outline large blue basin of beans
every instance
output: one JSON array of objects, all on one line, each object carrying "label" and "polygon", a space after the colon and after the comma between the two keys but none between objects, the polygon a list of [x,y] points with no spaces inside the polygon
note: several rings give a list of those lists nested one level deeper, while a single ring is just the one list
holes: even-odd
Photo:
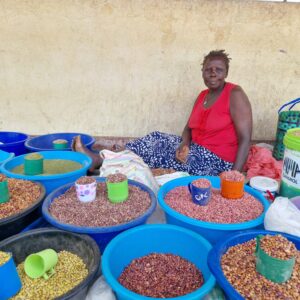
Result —
[{"label": "large blue basin of beans", "polygon": [[[222,257],[227,251],[231,247],[248,242],[249,241],[259,235],[277,235],[279,234],[285,237],[290,241],[294,243],[298,251],[300,251],[300,238],[289,234],[279,232],[262,230],[251,230],[244,232],[239,232],[231,236],[224,240],[219,241],[213,248],[209,253],[208,258],[208,263],[209,267],[216,279],[221,288],[223,289],[229,299],[239,300],[243,300],[244,298],[230,283],[225,276],[222,270],[221,261]],[[286,282],[285,284],[281,284],[286,287]],[[242,273],[242,270],[239,272]]]},{"label": "large blue basin of beans", "polygon": [[244,190],[262,203],[264,209],[262,214],[258,217],[252,220],[240,223],[224,223],[206,222],[192,218],[180,213],[168,205],[165,200],[167,193],[178,187],[182,186],[187,187],[188,184],[194,180],[202,178],[208,179],[211,183],[213,188],[220,189],[220,178],[213,176],[191,176],[187,177],[179,178],[168,182],[161,187],[158,193],[158,201],[165,214],[167,223],[184,227],[192,230],[200,234],[207,239],[210,243],[214,244],[220,240],[225,238],[230,235],[241,230],[250,229],[263,229],[264,215],[269,206],[269,202],[257,191],[246,185],[245,184]]},{"label": "large blue basin of beans", "polygon": [[108,244],[102,257],[102,271],[108,283],[116,293],[118,300],[139,300],[162,299],[143,296],[129,290],[119,283],[118,279],[125,267],[129,265],[132,260],[145,256],[151,253],[168,254],[172,254],[177,255],[187,260],[192,263],[201,271],[204,278],[204,283],[201,287],[190,293],[183,296],[168,298],[171,300],[198,300],[203,298],[214,286],[215,280],[210,271],[207,264],[207,256],[211,248],[210,244],[207,240],[191,231],[181,227],[165,224],[148,224],[125,231],[116,237]]},{"label": "large blue basin of beans", "polygon": [[[147,220],[155,210],[157,201],[156,197],[152,190],[145,185],[136,181],[132,180],[128,180],[129,186],[137,187],[148,194],[150,198],[150,205],[142,214],[135,218],[129,221],[120,223],[113,226],[79,226],[64,222],[60,221],[52,215],[50,211],[50,207],[53,201],[58,197],[66,193],[75,183],[69,183],[57,189],[50,194],[44,201],[42,208],[42,213],[45,220],[55,227],[68,231],[79,233],[87,234],[95,240],[99,247],[102,253],[109,241],[123,231],[136,226],[146,223]],[[104,183],[106,179],[105,177],[94,177],[98,183]],[[91,211],[91,218],[97,218]],[[99,217],[108,218],[108,216],[103,215]]]}]

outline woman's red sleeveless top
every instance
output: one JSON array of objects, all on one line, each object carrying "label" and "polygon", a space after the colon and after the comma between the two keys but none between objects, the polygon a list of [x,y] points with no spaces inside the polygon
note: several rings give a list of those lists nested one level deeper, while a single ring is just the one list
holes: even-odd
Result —
[{"label": "woman's red sleeveless top", "polygon": [[235,162],[238,146],[238,141],[236,132],[233,121],[232,122],[230,111],[230,96],[232,89],[237,85],[230,83],[226,83],[220,95],[214,104],[209,108],[204,108],[203,103],[209,91],[208,89],[201,92],[197,99],[188,122],[189,128],[191,129],[192,141],[206,148],[224,160],[230,162]]}]

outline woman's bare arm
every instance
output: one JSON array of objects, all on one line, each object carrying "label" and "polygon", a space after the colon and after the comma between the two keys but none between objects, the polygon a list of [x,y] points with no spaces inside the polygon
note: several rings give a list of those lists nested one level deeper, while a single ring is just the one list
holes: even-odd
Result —
[{"label": "woman's bare arm", "polygon": [[240,86],[238,86],[232,90],[230,100],[230,110],[232,119],[235,126],[236,131],[238,140],[238,150],[235,162],[234,161],[233,168],[235,170],[242,171],[244,165],[247,159],[251,141],[252,131],[252,112],[251,105],[247,96]]}]

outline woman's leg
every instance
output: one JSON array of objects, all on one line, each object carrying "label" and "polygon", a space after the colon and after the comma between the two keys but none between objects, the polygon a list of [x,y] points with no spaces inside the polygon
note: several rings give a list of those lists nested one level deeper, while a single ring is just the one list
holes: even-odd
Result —
[{"label": "woman's leg", "polygon": [[89,172],[93,172],[101,166],[102,162],[100,155],[92,151],[85,147],[81,140],[81,136],[79,135],[77,136],[75,136],[72,141],[71,147],[73,151],[83,153],[89,156],[92,160],[92,164],[89,170]]},{"label": "woman's leg", "polygon": [[139,155],[150,168],[160,168],[173,169],[177,171],[182,171],[187,172],[192,175],[213,176],[218,176],[221,172],[231,169],[233,164],[223,160],[207,149],[199,145],[192,143],[190,147],[190,151],[186,163],[181,163],[176,160],[176,150],[181,142],[181,137],[175,135],[158,132],[157,131],[151,133],[144,137],[130,142],[126,144],[126,148]]},{"label": "woman's leg", "polygon": [[217,176],[224,171],[231,170],[233,163],[228,162],[223,160],[215,154],[204,147],[197,144],[191,143],[190,150],[187,161],[188,169],[189,174],[193,175],[212,176]]},{"label": "woman's leg", "polygon": [[130,142],[126,144],[126,148],[132,151],[141,157],[147,165],[151,168],[163,168],[170,169],[172,168],[178,171],[186,171],[186,166],[178,162],[175,157],[175,153],[182,139],[178,136],[159,132],[155,131],[143,137]]}]

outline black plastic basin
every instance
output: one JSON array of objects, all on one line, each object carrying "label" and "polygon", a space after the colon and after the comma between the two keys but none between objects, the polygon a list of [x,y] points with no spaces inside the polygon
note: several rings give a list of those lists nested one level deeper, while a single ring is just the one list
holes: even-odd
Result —
[{"label": "black plastic basin", "polygon": [[5,218],[0,218],[0,241],[6,238],[16,234],[20,232],[38,218],[40,217],[41,213],[40,207],[45,197],[45,189],[42,184],[35,182],[40,186],[41,192],[40,196],[34,203],[18,213]]},{"label": "black plastic basin", "polygon": [[16,264],[17,265],[24,261],[28,255],[43,250],[47,248],[51,248],[58,252],[64,250],[72,252],[82,258],[88,269],[88,275],[82,282],[67,293],[55,299],[58,300],[65,300],[70,299],[75,300],[85,300],[88,289],[94,282],[96,278],[100,273],[100,254],[99,249],[95,241],[87,235],[82,235],[50,228],[40,228],[16,235],[6,239],[0,242],[0,251],[12,252],[13,257]]}]

